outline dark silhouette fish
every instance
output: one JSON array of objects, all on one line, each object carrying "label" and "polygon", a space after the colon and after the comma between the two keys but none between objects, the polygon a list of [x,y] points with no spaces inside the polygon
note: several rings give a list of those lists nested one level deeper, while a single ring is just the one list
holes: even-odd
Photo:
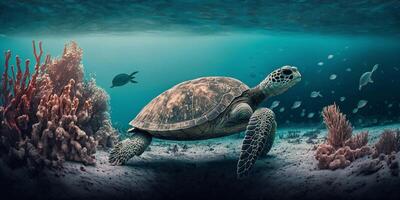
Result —
[{"label": "dark silhouette fish", "polygon": [[137,81],[133,80],[136,77],[132,76],[139,72],[137,70],[129,75],[124,73],[116,75],[113,79],[111,88],[116,87],[122,86],[128,83],[129,82],[134,83],[138,83]]}]

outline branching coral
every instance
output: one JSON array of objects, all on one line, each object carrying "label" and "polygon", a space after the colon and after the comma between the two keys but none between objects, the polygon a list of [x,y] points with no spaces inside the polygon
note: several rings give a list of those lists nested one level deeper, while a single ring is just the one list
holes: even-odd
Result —
[{"label": "branching coral", "polygon": [[367,145],[368,141],[368,131],[365,131],[353,136],[349,139],[345,141],[344,146],[348,146],[352,149],[357,149],[362,148],[362,147]]},{"label": "branching coral", "polygon": [[[19,163],[26,163],[31,166],[59,165],[65,160],[71,160],[91,164],[95,163],[94,155],[98,141],[105,147],[112,146],[115,139],[116,132],[111,125],[108,113],[108,96],[105,91],[97,87],[93,81],[83,82],[83,69],[81,64],[82,50],[73,42],[64,47],[64,52],[61,58],[52,60],[48,55],[43,63],[40,62],[44,51],[40,42],[38,53],[34,42],[33,47],[36,62],[34,74],[30,75],[29,68],[29,59],[25,63],[25,71],[22,73],[20,57],[16,57],[17,70],[15,75],[14,66],[10,65],[11,51],[5,53],[5,70],[2,77],[2,85],[0,113],[1,124],[0,149],[10,160]],[[11,68],[11,76],[8,74]]]},{"label": "branching coral", "polygon": [[315,158],[319,161],[317,166],[321,169],[330,169],[332,170],[340,168],[344,168],[348,166],[351,162],[360,157],[362,157],[371,153],[371,149],[365,145],[368,143],[368,132],[363,132],[352,137],[352,131],[351,124],[347,120],[345,115],[341,113],[338,107],[334,104],[323,109],[323,118],[328,130],[327,140],[325,144],[321,144],[317,147]]},{"label": "branching coral", "polygon": [[334,105],[328,106],[324,108],[322,114],[324,119],[324,123],[325,123],[328,130],[328,134],[327,139],[329,144],[333,146],[335,148],[339,148],[344,146],[344,142],[350,138],[352,134],[352,129],[351,125],[347,120],[345,115],[341,113],[340,112],[339,108],[338,108],[335,103]]},{"label": "branching coral", "polygon": [[377,157],[381,154],[389,155],[393,152],[398,152],[400,149],[400,130],[385,130],[381,135],[379,140],[374,146],[374,152],[373,157]]},{"label": "branching coral", "polygon": [[381,161],[385,160],[392,174],[393,175],[398,176],[399,172],[399,164],[400,162],[398,157],[397,156],[397,152],[400,151],[400,130],[398,129],[396,130],[384,130],[384,131],[381,135],[379,140],[375,144],[373,150],[372,158],[380,158],[378,159],[374,159]]}]

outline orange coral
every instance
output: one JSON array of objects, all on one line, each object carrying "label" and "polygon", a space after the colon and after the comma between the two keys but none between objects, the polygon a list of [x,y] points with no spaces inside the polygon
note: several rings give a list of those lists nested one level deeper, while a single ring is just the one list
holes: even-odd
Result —
[{"label": "orange coral", "polygon": [[352,137],[352,131],[351,124],[347,120],[345,115],[341,113],[338,107],[334,104],[323,109],[323,113],[324,121],[328,129],[328,134],[326,143],[320,144],[316,151],[315,157],[318,161],[318,168],[323,169],[329,169],[334,170],[340,168],[344,168],[348,166],[351,162],[360,157],[371,154],[371,149],[366,146],[368,142],[368,132],[363,132]]}]

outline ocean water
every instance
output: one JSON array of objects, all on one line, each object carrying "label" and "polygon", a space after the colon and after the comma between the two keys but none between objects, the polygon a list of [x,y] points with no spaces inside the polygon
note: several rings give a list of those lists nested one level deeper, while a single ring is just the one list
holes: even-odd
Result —
[{"label": "ocean water", "polygon": [[[281,95],[267,99],[261,106],[270,107],[273,101],[280,101],[279,106],[274,109],[279,126],[287,126],[299,124],[317,123],[321,121],[320,112],[324,106],[336,103],[355,124],[363,125],[366,121],[374,124],[398,122],[400,117],[400,69],[398,52],[400,52],[400,39],[393,37],[381,37],[374,35],[351,36],[295,33],[274,33],[268,34],[239,32],[234,33],[198,35],[179,32],[162,32],[158,33],[109,34],[62,36],[6,36],[0,38],[0,47],[3,51],[10,50],[21,57],[33,60],[31,40],[42,41],[45,52],[55,56],[61,55],[64,43],[72,40],[76,41],[84,51],[83,62],[86,78],[94,77],[98,85],[105,89],[110,95],[111,118],[116,126],[126,129],[128,124],[145,105],[162,92],[183,81],[206,76],[224,76],[236,78],[251,87],[257,86],[272,70],[285,65],[297,66],[302,75],[302,81]],[[129,74],[135,71],[140,71],[136,76],[137,85],[129,83],[121,87],[110,88],[113,77],[121,72]],[[364,72],[371,71],[374,64],[379,64],[378,70],[372,74],[373,83],[366,86],[359,92],[359,79]],[[351,113],[360,100],[368,100],[367,105],[356,113]],[[323,97],[311,98],[310,93],[318,90]],[[295,101],[302,101],[301,107],[295,109],[290,109]],[[335,80],[330,79],[331,74],[337,75]],[[315,113],[314,117],[309,118],[308,113]],[[342,102],[341,97],[346,97]],[[285,108],[282,113],[280,108]]]},{"label": "ocean water", "polygon": [[[400,113],[400,78],[400,58],[398,54],[400,50],[400,3],[396,1],[339,1],[319,3],[305,0],[293,1],[178,1],[142,1],[131,3],[126,1],[93,3],[70,0],[58,4],[45,1],[23,2],[1,1],[0,6],[0,47],[2,51],[10,50],[24,58],[32,58],[31,40],[42,41],[45,52],[55,56],[60,55],[64,44],[72,40],[76,41],[84,51],[83,64],[85,68],[86,78],[95,77],[98,85],[104,88],[110,95],[111,116],[114,123],[123,129],[128,127],[128,123],[146,104],[163,91],[183,81],[205,76],[226,76],[236,78],[251,87],[255,86],[273,70],[284,65],[293,65],[298,67],[303,76],[302,82],[283,94],[269,99],[261,105],[269,108],[273,101],[280,101],[279,107],[275,108],[278,123],[283,126],[298,124],[317,123],[321,121],[319,113],[323,106],[337,103],[353,122],[364,126],[366,120],[375,124],[399,121]],[[111,89],[111,80],[119,73],[128,73],[139,71],[136,79],[139,83]],[[364,87],[362,91],[358,90],[360,77],[365,71],[370,71],[376,63],[379,67],[372,77],[375,82]],[[368,104],[356,113],[351,113],[360,100],[367,100]],[[311,91],[320,91],[323,98],[310,98]],[[290,109],[294,101],[301,101],[302,105],[296,109]],[[308,113],[315,113],[314,117],[308,118]],[[331,80],[331,75],[336,75],[337,79]],[[339,101],[342,96],[346,101]]]},{"label": "ocean water", "polygon": [[[319,165],[323,160],[317,160],[319,144],[326,144],[326,130],[320,113],[325,106],[336,104],[347,117],[354,128],[354,134],[369,130],[368,144],[361,144],[375,151],[385,129],[400,129],[400,0],[344,0],[328,1],[306,0],[253,0],[196,1],[192,0],[118,1],[101,0],[95,1],[66,0],[62,1],[40,1],[0,0],[0,52],[12,51],[12,55],[33,61],[32,40],[43,42],[44,53],[56,57],[61,55],[65,44],[74,41],[83,49],[83,63],[86,80],[94,78],[97,84],[108,93],[111,121],[124,139],[131,120],[153,99],[176,84],[200,77],[215,76],[234,77],[250,87],[256,87],[271,71],[286,65],[296,66],[302,75],[302,80],[283,94],[266,99],[260,106],[270,108],[272,104],[280,103],[274,110],[279,128],[272,148],[266,156],[259,156],[248,178],[243,180],[237,180],[238,158],[248,150],[243,144],[243,134],[201,141],[170,141],[155,139],[142,155],[134,157],[122,166],[112,166],[109,161],[110,149],[99,149],[91,154],[96,157],[96,165],[88,166],[78,162],[64,162],[61,170],[48,170],[37,176],[23,170],[4,167],[8,164],[9,146],[3,145],[0,150],[8,149],[0,160],[0,191],[5,190],[10,196],[49,199],[127,198],[148,199],[195,199],[200,197],[210,199],[319,199],[322,195],[326,199],[398,199],[400,151],[375,160],[370,156],[354,159],[356,154],[346,154],[344,165],[351,161],[350,166],[335,170],[322,169]],[[130,74],[136,71],[136,82],[111,88],[113,78],[120,73]],[[359,91],[360,77],[366,72],[371,71],[374,66],[379,66],[372,76],[373,83],[369,83]],[[13,145],[28,152],[29,146],[22,142]],[[4,70],[4,57],[0,56],[0,75]],[[335,162],[344,156],[335,153]],[[56,146],[53,137],[52,158]],[[69,139],[65,139],[73,148],[77,148]],[[64,155],[76,153],[72,148]],[[302,102],[297,108],[292,108],[293,104]],[[365,106],[354,111],[364,101]],[[312,93],[320,93],[318,97],[312,97]],[[38,142],[36,149],[42,150]],[[67,196],[61,196],[67,190]]]}]

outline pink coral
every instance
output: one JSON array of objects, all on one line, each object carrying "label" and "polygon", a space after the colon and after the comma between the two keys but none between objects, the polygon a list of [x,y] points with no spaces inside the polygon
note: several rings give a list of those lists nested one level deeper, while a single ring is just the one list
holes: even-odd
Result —
[{"label": "pink coral", "polygon": [[400,130],[396,129],[398,130],[384,130],[384,131],[381,135],[379,140],[374,146],[374,152],[373,157],[377,157],[381,154],[389,155],[393,152],[398,152],[400,149]]},{"label": "pink coral", "polygon": [[365,131],[353,136],[349,139],[345,141],[344,146],[349,146],[352,150],[357,149],[362,148],[362,147],[367,145],[368,141],[368,131]]},{"label": "pink coral", "polygon": [[55,59],[46,67],[48,75],[53,82],[54,86],[54,90],[60,93],[64,86],[72,79],[78,84],[83,82],[83,74],[84,76],[83,68],[81,64],[82,57],[83,53],[82,49],[78,46],[76,42],[72,42],[65,45],[63,53],[61,58]]},{"label": "pink coral", "polygon": [[334,105],[328,106],[324,108],[322,114],[324,119],[324,123],[325,123],[328,130],[328,134],[327,139],[329,144],[330,144],[335,148],[343,147],[346,140],[350,138],[352,133],[352,129],[351,125],[347,120],[345,115],[341,113],[340,112],[339,108],[338,108],[335,103]]},{"label": "pink coral", "polygon": [[[95,85],[83,81],[83,69],[81,64],[82,50],[73,42],[65,46],[63,54],[60,59],[51,60],[50,56],[46,56],[45,62],[41,65],[41,58],[44,53],[40,42],[38,53],[34,41],[33,48],[36,62],[34,74],[30,75],[29,68],[29,59],[25,63],[25,71],[22,73],[20,58],[16,58],[17,73],[15,77],[14,67],[9,65],[11,51],[7,52],[5,56],[5,71],[2,77],[2,85],[0,113],[1,124],[0,145],[0,150],[8,156],[10,160],[15,160],[21,163],[26,163],[31,166],[46,165],[59,165],[65,160],[70,160],[82,162],[86,164],[95,164],[94,154],[99,140],[112,140],[106,145],[112,146],[116,133],[110,123],[101,124],[109,121],[107,95]],[[8,76],[10,68],[12,76]],[[106,135],[104,131],[111,131]],[[105,97],[107,99],[98,99]]]},{"label": "pink coral", "polygon": [[368,140],[368,132],[363,132],[352,137],[352,131],[351,124],[347,120],[345,115],[341,113],[338,107],[334,104],[323,109],[324,122],[327,126],[328,130],[327,142],[319,145],[316,151],[315,157],[318,161],[318,168],[323,169],[329,169],[334,170],[340,168],[344,168],[348,166],[353,161],[358,158],[362,157],[371,153],[371,149],[367,146]]}]

